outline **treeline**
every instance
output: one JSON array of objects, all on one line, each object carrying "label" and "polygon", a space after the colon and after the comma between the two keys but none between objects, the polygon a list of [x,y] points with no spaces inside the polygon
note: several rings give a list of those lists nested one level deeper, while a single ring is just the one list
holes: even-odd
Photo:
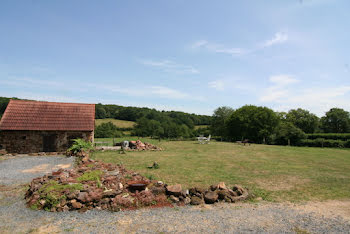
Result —
[{"label": "treeline", "polygon": [[[132,107],[126,107],[115,105],[110,105],[96,104],[96,119],[113,118],[121,120],[135,121],[136,123],[135,128],[126,130],[131,130],[131,135],[143,137],[149,137],[161,139],[167,138],[168,139],[182,139],[191,138],[199,134],[209,134],[209,130],[203,129],[195,129],[195,125],[210,125],[212,116],[190,114],[177,111],[159,111],[155,109]],[[118,126],[113,127],[110,122],[109,124],[102,124],[96,128],[96,137],[107,137],[106,134],[101,133],[103,128],[105,132],[110,132],[109,137],[117,136],[122,134]]]},{"label": "treeline", "polygon": [[288,112],[276,112],[266,107],[260,107],[251,105],[247,105],[235,110],[229,107],[220,107],[215,110],[214,113],[210,130],[212,134],[222,140],[231,141],[239,141],[247,139],[253,142],[258,143],[285,145],[308,146],[333,147],[349,147],[349,135],[344,133],[350,133],[350,113],[340,108],[331,108],[324,116],[320,118],[306,110],[302,109],[293,109]]},{"label": "treeline", "polygon": [[183,123],[189,126],[193,125],[209,125],[211,121],[211,116],[191,114],[177,111],[159,111],[155,109],[147,108],[131,107],[127,107],[116,105],[105,105],[98,103],[100,104],[96,104],[96,111],[95,118],[98,119],[112,118],[116,119],[132,121],[136,121],[142,118],[158,120],[166,118],[174,119],[173,120],[178,123]]}]

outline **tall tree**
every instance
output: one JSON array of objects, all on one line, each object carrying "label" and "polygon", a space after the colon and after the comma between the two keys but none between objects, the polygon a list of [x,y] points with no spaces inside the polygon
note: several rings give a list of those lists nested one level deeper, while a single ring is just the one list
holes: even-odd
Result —
[{"label": "tall tree", "polygon": [[246,105],[234,111],[228,120],[227,125],[230,137],[234,140],[249,139],[260,143],[265,142],[268,137],[270,137],[279,122],[279,118],[274,111],[266,107],[261,107],[250,105]]},{"label": "tall tree", "polygon": [[234,111],[232,108],[225,106],[221,107],[220,107],[214,110],[214,113],[212,117],[212,120],[210,129],[212,134],[216,136],[220,136],[222,140],[228,136],[228,129],[226,125],[227,122],[229,118]]},{"label": "tall tree", "polygon": [[294,125],[299,128],[306,133],[314,133],[317,129],[319,125],[319,118],[315,115],[306,110],[299,108],[297,109],[293,109],[289,111],[286,115],[286,120]]},{"label": "tall tree", "polygon": [[284,145],[290,144],[293,145],[297,145],[301,140],[306,138],[306,134],[299,128],[294,125],[293,123],[289,122],[281,122],[275,130],[276,134],[275,140],[275,144]]},{"label": "tall tree", "polygon": [[325,116],[321,118],[321,127],[325,133],[346,133],[350,132],[350,113],[340,108],[333,108],[328,111],[328,112],[327,111]]},{"label": "tall tree", "polygon": [[106,118],[106,113],[105,109],[103,105],[99,103],[100,104],[96,104],[95,107],[95,118],[98,119],[102,119]]}]

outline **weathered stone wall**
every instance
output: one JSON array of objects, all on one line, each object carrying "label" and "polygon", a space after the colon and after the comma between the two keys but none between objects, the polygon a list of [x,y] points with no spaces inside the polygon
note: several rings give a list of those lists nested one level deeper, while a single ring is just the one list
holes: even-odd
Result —
[{"label": "weathered stone wall", "polygon": [[77,138],[81,138],[93,142],[94,138],[94,131],[83,131],[79,132],[67,131],[12,131],[0,131],[0,147],[7,150],[8,153],[36,153],[44,151],[44,144],[43,146],[44,136],[55,135],[55,142],[54,140],[55,147],[54,151],[59,152],[64,152],[69,148],[71,144],[71,140]]}]

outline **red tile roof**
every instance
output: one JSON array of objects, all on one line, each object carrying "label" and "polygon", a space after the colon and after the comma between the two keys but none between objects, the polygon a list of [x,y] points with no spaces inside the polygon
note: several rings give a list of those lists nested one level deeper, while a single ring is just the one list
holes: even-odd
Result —
[{"label": "red tile roof", "polygon": [[10,101],[0,122],[0,130],[28,130],[59,131],[90,131],[94,130],[95,108],[95,104],[62,103],[52,102],[33,101],[15,100],[10,100]]}]

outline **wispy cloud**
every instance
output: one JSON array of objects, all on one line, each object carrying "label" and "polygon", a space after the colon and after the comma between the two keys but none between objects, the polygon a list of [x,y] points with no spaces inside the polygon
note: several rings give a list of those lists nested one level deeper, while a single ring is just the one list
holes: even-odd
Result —
[{"label": "wispy cloud", "polygon": [[68,91],[87,91],[87,89],[83,88],[80,84],[72,85],[71,84],[66,82],[54,81],[39,79],[28,77],[13,77],[0,81],[0,84],[11,86],[25,87],[30,88],[39,88],[45,87],[45,89],[56,89]]},{"label": "wispy cloud", "polygon": [[150,93],[151,93],[157,96],[165,98],[178,99],[184,99],[189,98],[189,95],[180,91],[166,87],[162,86],[153,86],[151,87],[150,88]]},{"label": "wispy cloud", "polygon": [[232,55],[241,55],[247,53],[247,51],[241,48],[239,48],[227,47],[221,44],[213,43],[211,43],[205,40],[201,40],[194,42],[191,46],[192,50],[193,49],[203,48],[211,52],[218,53],[220,53]]},{"label": "wispy cloud", "polygon": [[161,69],[166,72],[185,73],[196,74],[200,72],[195,68],[193,66],[180,64],[170,60],[161,60],[159,61],[151,60],[145,59],[147,60],[140,60],[140,63],[148,66],[157,67]]},{"label": "wispy cloud", "polygon": [[350,85],[340,86],[326,87],[300,88],[300,86],[293,86],[301,81],[288,75],[279,75],[269,77],[270,86],[264,90],[259,99],[260,102],[268,103],[274,107],[274,109],[281,111],[287,111],[293,108],[305,108],[318,115],[321,116],[331,108],[338,107],[348,109],[350,108],[350,103],[348,102],[350,91]]},{"label": "wispy cloud", "polygon": [[274,45],[279,44],[285,43],[288,39],[288,34],[283,32],[277,32],[272,38],[263,42],[258,43],[250,48],[231,47],[220,44],[210,42],[206,40],[199,40],[193,43],[191,46],[192,49],[205,49],[208,51],[216,53],[228,54],[234,56],[244,55],[246,54],[255,52],[264,48],[270,47]]},{"label": "wispy cloud", "polygon": [[281,44],[287,41],[288,39],[288,35],[285,33],[281,32],[277,32],[272,39],[265,41],[262,46],[264,47],[268,47],[272,46],[276,44]]},{"label": "wispy cloud", "polygon": [[221,80],[215,80],[217,81],[212,81],[208,83],[208,85],[209,87],[217,90],[220,91],[224,90],[225,85],[223,81]]},{"label": "wispy cloud", "polygon": [[268,87],[260,98],[261,103],[262,102],[268,102],[277,101],[284,97],[288,96],[289,92],[288,90],[288,86],[292,84],[298,83],[300,81],[289,75],[274,75],[276,76],[272,76],[269,78],[270,86]]},{"label": "wispy cloud", "polygon": [[27,88],[33,90],[45,87],[46,90],[56,90],[60,91],[63,90],[75,92],[86,92],[90,90],[105,92],[116,93],[132,97],[144,97],[155,98],[178,99],[183,99],[190,100],[203,101],[205,98],[201,96],[197,96],[191,95],[182,91],[167,87],[163,86],[154,85],[146,84],[148,85],[140,84],[126,87],[124,86],[122,87],[116,84],[112,84],[106,85],[95,83],[84,83],[76,84],[71,87],[65,83],[54,81],[45,80],[30,78],[10,78],[12,79],[4,80],[0,81],[0,85],[1,84],[9,86],[22,87]]}]

